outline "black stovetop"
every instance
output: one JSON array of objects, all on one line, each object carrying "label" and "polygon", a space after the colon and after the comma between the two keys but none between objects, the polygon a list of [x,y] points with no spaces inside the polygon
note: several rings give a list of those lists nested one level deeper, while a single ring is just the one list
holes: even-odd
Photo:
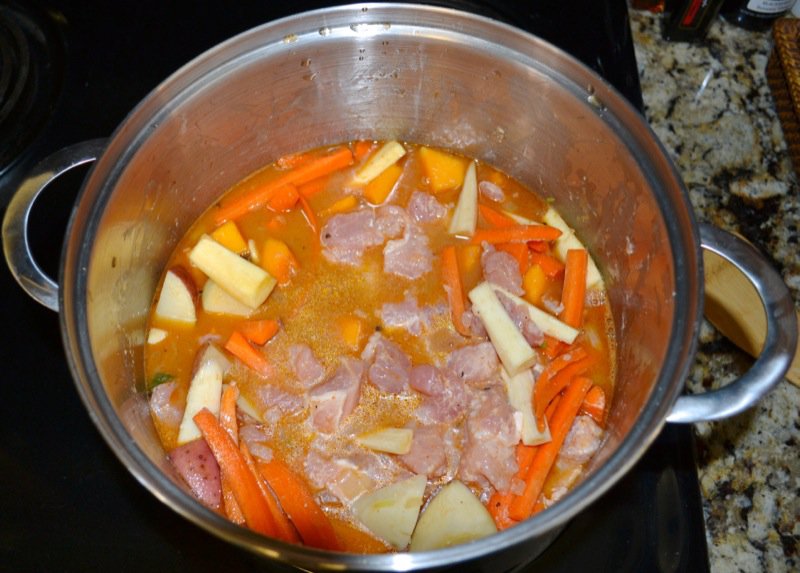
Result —
[{"label": "black stovetop", "polygon": [[[75,390],[63,355],[57,315],[36,304],[21,291],[4,265],[0,264],[0,292],[4,335],[0,347],[0,561],[0,569],[11,571],[223,571],[275,570],[272,566],[220,541],[179,517],[145,490],[123,467],[97,433]],[[280,9],[268,1],[204,2],[145,0],[130,2],[43,0],[37,3],[0,0],[0,17],[12,13],[23,32],[34,38],[28,55],[46,58],[42,66],[22,70],[36,83],[26,88],[33,97],[9,114],[21,120],[10,128],[3,121],[3,71],[0,67],[0,205],[5,206],[13,188],[33,164],[63,146],[87,139],[109,136],[131,108],[171,72],[206,49],[246,29],[291,12],[322,6],[325,2],[294,2]],[[570,523],[559,538],[539,559],[519,571],[708,571],[708,559],[690,427],[668,426],[647,454],[618,485]],[[526,28],[574,54],[603,75],[637,106],[642,104],[624,0],[601,2],[578,0],[540,0],[526,3],[464,1],[430,3],[459,6]],[[32,224],[34,253],[54,276],[66,219],[83,173],[62,178],[37,203]],[[18,32],[10,33],[0,19],[0,66],[7,67],[15,55]]]}]

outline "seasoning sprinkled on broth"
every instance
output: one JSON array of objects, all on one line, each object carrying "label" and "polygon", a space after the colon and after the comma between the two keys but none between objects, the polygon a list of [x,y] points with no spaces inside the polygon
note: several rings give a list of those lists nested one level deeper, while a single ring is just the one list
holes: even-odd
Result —
[{"label": "seasoning sprinkled on broth", "polygon": [[144,362],[151,390],[151,413],[164,446],[176,468],[199,501],[239,524],[275,538],[330,550],[376,552],[433,549],[470,541],[509,527],[556,502],[580,480],[584,467],[601,445],[613,387],[615,356],[613,322],[601,277],[589,253],[559,215],[535,193],[490,166],[446,150],[409,143],[359,141],[287,155],[236,184],[190,228],[167,263],[152,308]]}]

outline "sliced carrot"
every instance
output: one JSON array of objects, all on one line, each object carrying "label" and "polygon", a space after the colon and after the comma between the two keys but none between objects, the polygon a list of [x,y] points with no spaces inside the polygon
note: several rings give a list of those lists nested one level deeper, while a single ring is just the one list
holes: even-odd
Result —
[{"label": "sliced carrot", "polygon": [[264,355],[250,344],[242,333],[234,330],[223,347],[254,371],[262,376],[269,376],[272,372],[272,368]]},{"label": "sliced carrot", "polygon": [[294,169],[308,163],[314,159],[313,155],[309,153],[293,153],[280,157],[276,162],[277,167],[284,170]]},{"label": "sliced carrot", "polygon": [[541,241],[532,241],[528,243],[528,247],[531,252],[535,252],[544,253],[548,251],[549,247],[548,243]]},{"label": "sliced carrot", "polygon": [[350,521],[334,517],[330,517],[331,524],[339,541],[341,550],[350,553],[365,554],[388,553],[391,548],[384,542],[383,542],[353,525]]},{"label": "sliced carrot", "polygon": [[328,154],[316,157],[309,161],[250,191],[220,206],[214,217],[218,224],[230,219],[234,219],[271,200],[277,191],[282,187],[289,184],[299,186],[323,176],[345,168],[353,163],[353,155],[348,147],[340,147]]},{"label": "sliced carrot", "polygon": [[495,244],[513,242],[546,241],[552,241],[556,239],[561,235],[561,231],[553,227],[542,225],[514,225],[516,226],[496,229],[480,229],[476,231],[472,237],[470,242],[474,244],[480,244],[484,242]]},{"label": "sliced carrot", "polygon": [[543,350],[546,357],[552,360],[563,352],[566,346],[564,343],[548,335],[545,335],[544,338]]},{"label": "sliced carrot", "polygon": [[355,160],[359,162],[369,154],[372,150],[374,146],[374,142],[367,140],[361,140],[356,142],[354,146],[353,153]]},{"label": "sliced carrot", "polygon": [[280,212],[285,212],[294,208],[299,198],[299,194],[297,189],[294,185],[288,184],[279,188],[273,195],[267,204],[270,209]]},{"label": "sliced carrot", "polygon": [[451,313],[452,320],[456,331],[465,336],[470,336],[469,330],[463,323],[462,317],[465,311],[465,299],[455,248],[453,245],[445,247],[442,251],[442,277],[446,290]]},{"label": "sliced carrot", "polygon": [[278,239],[272,238],[266,238],[259,253],[260,266],[266,270],[271,275],[276,278],[280,285],[284,286],[290,282],[292,277],[299,270],[299,263],[294,255],[286,243]]},{"label": "sliced carrot", "polygon": [[517,222],[513,218],[502,212],[486,205],[480,204],[479,207],[479,211],[481,215],[490,226],[494,228],[504,228],[516,226]]},{"label": "sliced carrot", "polygon": [[349,195],[338,200],[320,212],[320,217],[326,217],[347,212],[353,210],[358,205],[358,201],[355,196]]},{"label": "sliced carrot", "polygon": [[518,262],[520,273],[524,275],[527,272],[530,265],[529,256],[529,249],[525,243],[501,243],[496,246],[497,250],[505,252],[511,255]]},{"label": "sliced carrot", "polygon": [[[238,425],[236,417],[236,401],[239,394],[238,389],[235,384],[228,384],[222,394],[220,407],[219,420],[221,425],[236,444],[238,441]],[[231,521],[240,525],[245,524],[245,519],[241,509],[236,501],[228,476],[222,474],[221,479],[221,485],[223,505],[226,514]]]},{"label": "sliced carrot", "polygon": [[[495,492],[488,501],[487,508],[492,516],[498,529],[503,530],[519,523],[508,515],[508,509],[515,496],[512,492]],[[518,467],[518,471],[515,475],[515,479],[524,480],[534,456],[537,446],[529,446],[519,443],[516,448],[516,459]]]},{"label": "sliced carrot", "polygon": [[567,388],[554,412],[550,427],[552,440],[538,447],[526,477],[526,486],[522,495],[515,497],[509,507],[509,518],[520,521],[526,519],[531,515],[543,488],[546,479],[553,465],[578,412],[582,403],[592,384],[591,380],[584,378],[576,378]]},{"label": "sliced carrot", "polygon": [[531,252],[530,255],[531,264],[540,266],[547,276],[552,279],[556,279],[563,275],[565,267],[563,263],[551,256],[544,253],[535,252]]},{"label": "sliced carrot", "polygon": [[308,199],[324,190],[330,180],[330,176],[327,175],[317,178],[297,187],[297,190],[300,196]]},{"label": "sliced carrot", "polygon": [[[541,413],[553,397],[551,396],[545,404],[545,389],[548,385],[549,379],[555,376],[560,371],[572,363],[582,360],[587,357],[586,351],[580,346],[576,346],[575,348],[554,358],[544,369],[535,382],[533,396],[533,401],[534,411]],[[539,430],[544,430],[543,420],[540,414],[537,418]]]},{"label": "sliced carrot", "polygon": [[562,293],[562,300],[563,310],[560,315],[561,320],[570,326],[577,328],[581,326],[586,289],[586,277],[588,266],[588,252],[583,249],[570,249],[567,253],[565,266],[564,285]]},{"label": "sliced carrot", "polygon": [[566,366],[554,375],[544,380],[537,380],[534,393],[534,409],[538,420],[541,420],[547,406],[575,377],[586,373],[586,372],[593,362],[592,358],[588,356]]},{"label": "sliced carrot", "polygon": [[605,424],[606,396],[602,387],[595,385],[588,392],[581,406],[580,412],[590,416],[602,428]]},{"label": "sliced carrot", "polygon": [[207,409],[203,407],[193,418],[219,465],[222,475],[227,476],[237,502],[243,514],[247,527],[259,533],[274,537],[277,532],[277,528],[269,508],[261,493],[257,481],[249,470],[247,464],[238,448],[214,415]]},{"label": "sliced carrot", "polygon": [[257,466],[260,472],[276,495],[280,503],[299,533],[304,545],[330,550],[337,550],[340,546],[330,521],[315,499],[307,484],[284,463],[274,457],[270,462],[257,461]]},{"label": "sliced carrot", "polygon": [[300,539],[297,532],[292,525],[261,474],[253,457],[249,450],[245,441],[241,441],[240,446],[240,451],[246,463],[249,470],[255,479],[268,506],[276,525],[276,538],[292,543],[298,543]]},{"label": "sliced carrot", "polygon": [[267,342],[278,332],[280,325],[278,320],[266,319],[260,320],[250,320],[240,323],[238,328],[245,338],[254,344],[263,345]]}]

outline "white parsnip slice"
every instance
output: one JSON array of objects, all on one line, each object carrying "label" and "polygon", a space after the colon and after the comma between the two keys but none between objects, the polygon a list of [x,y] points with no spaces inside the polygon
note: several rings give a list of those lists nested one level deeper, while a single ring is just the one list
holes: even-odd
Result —
[{"label": "white parsnip slice", "polygon": [[528,368],[511,377],[505,370],[501,368],[501,374],[508,397],[509,403],[515,410],[521,414],[522,422],[521,432],[523,445],[536,445],[548,442],[552,439],[545,419],[544,431],[539,430],[533,407],[532,399],[534,384],[533,372]]},{"label": "white parsnip slice", "polygon": [[525,300],[513,294],[500,286],[492,284],[492,288],[497,292],[500,292],[514,303],[518,305],[522,305],[526,310],[532,322],[545,334],[571,345],[579,333],[578,330],[570,326]]},{"label": "white parsnip slice", "polygon": [[214,281],[210,279],[204,285],[201,296],[201,303],[204,311],[213,314],[220,314],[245,317],[249,317],[253,313],[253,309],[249,306],[242,303],[231,295]]},{"label": "white parsnip slice", "polygon": [[478,189],[475,162],[470,162],[466,172],[455,210],[452,218],[450,222],[448,232],[453,235],[471,236],[474,234],[477,222],[478,206]]},{"label": "white parsnip slice", "polygon": [[353,178],[353,182],[357,184],[366,184],[376,178],[386,169],[395,163],[406,154],[406,150],[399,142],[392,140],[385,144],[368,159],[366,163],[357,170]]},{"label": "white parsnip slice", "polygon": [[189,258],[192,263],[238,301],[254,309],[260,306],[270,294],[276,284],[276,280],[266,271],[226,248],[207,235],[203,235],[195,246],[190,252]]},{"label": "white parsnip slice", "polygon": [[219,412],[223,378],[230,366],[230,363],[223,353],[210,343],[202,352],[188,390],[185,407],[180,427],[177,441],[180,445],[199,438],[201,434],[192,417],[205,407],[216,416]]},{"label": "white parsnip slice", "polygon": [[[558,258],[562,261],[566,260],[567,251],[571,249],[580,249],[587,250],[580,240],[576,237],[573,229],[569,226],[555,209],[549,208],[543,217],[545,223],[562,231],[562,235],[555,241],[555,252]],[[590,253],[589,255],[586,282],[587,289],[595,286],[602,287],[603,283],[602,277]]]},{"label": "white parsnip slice", "polygon": [[468,296],[473,305],[472,309],[481,320],[496,351],[503,365],[509,374],[513,375],[529,367],[535,363],[537,358],[536,354],[514,323],[497,297],[491,285],[484,281],[471,290]]},{"label": "white parsnip slice", "polygon": [[154,345],[159,343],[166,339],[168,332],[165,330],[158,328],[151,328],[148,333],[147,340],[147,344]]},{"label": "white parsnip slice", "polygon": [[408,428],[383,428],[375,431],[359,435],[355,440],[360,444],[372,450],[377,451],[400,455],[406,454],[410,451],[413,437],[413,430]]}]

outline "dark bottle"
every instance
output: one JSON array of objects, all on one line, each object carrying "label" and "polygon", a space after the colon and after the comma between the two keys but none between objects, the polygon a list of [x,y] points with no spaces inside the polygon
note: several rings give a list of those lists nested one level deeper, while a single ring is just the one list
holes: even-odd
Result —
[{"label": "dark bottle", "polygon": [[726,21],[743,28],[754,31],[764,31],[770,28],[773,22],[790,10],[795,3],[795,0],[726,0],[720,12]]}]

